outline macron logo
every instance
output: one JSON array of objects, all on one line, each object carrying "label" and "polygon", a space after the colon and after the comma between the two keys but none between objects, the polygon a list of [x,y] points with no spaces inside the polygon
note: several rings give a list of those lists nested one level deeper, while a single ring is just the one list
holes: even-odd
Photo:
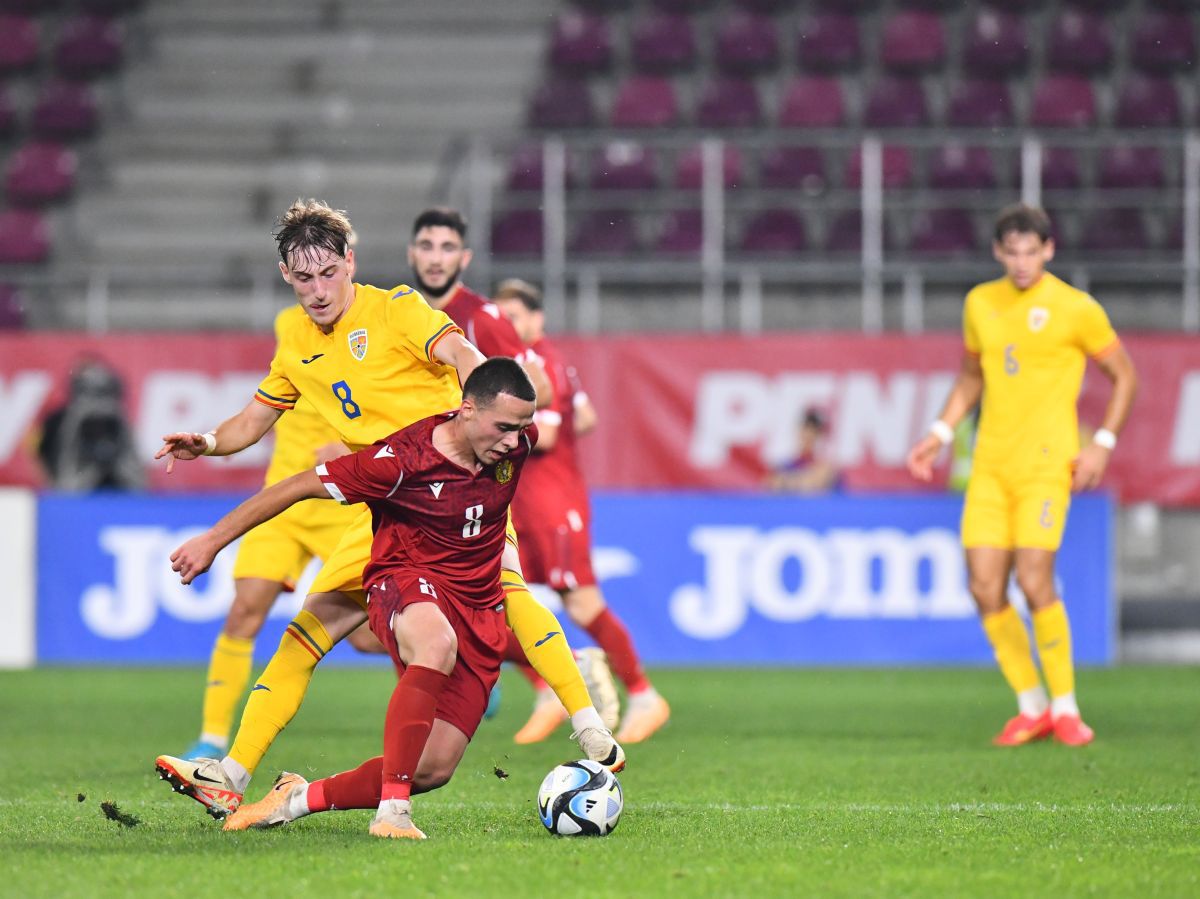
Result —
[{"label": "macron logo", "polygon": [[375,454],[374,459],[387,458],[395,458],[394,450],[389,445],[385,445]]},{"label": "macron logo", "polygon": [[443,487],[444,482],[434,482],[430,484],[431,493],[432,492],[435,499],[440,498],[440,493]]}]

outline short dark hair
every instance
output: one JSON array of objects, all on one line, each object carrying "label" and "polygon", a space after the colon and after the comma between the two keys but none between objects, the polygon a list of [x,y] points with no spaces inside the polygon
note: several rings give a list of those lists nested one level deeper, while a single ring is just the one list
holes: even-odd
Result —
[{"label": "short dark hair", "polygon": [[521,365],[510,357],[497,356],[487,359],[471,372],[463,386],[463,398],[471,398],[481,409],[490,406],[499,394],[507,394],[528,402],[536,402],[536,390]]},{"label": "short dark hair", "polygon": [[1021,203],[1008,206],[1001,210],[997,217],[994,228],[994,241],[1000,244],[1009,233],[1034,233],[1044,242],[1052,237],[1052,228],[1050,220],[1045,211],[1040,208]]},{"label": "short dark hair", "polygon": [[334,210],[325,203],[315,199],[298,199],[278,218],[273,234],[282,261],[289,268],[297,255],[308,255],[316,251],[324,250],[344,258],[354,238],[353,228],[344,210]]},{"label": "short dark hair", "polygon": [[465,244],[468,228],[466,219],[461,212],[450,207],[431,207],[421,212],[414,221],[411,235],[415,237],[423,228],[440,226],[450,228],[458,233]]},{"label": "short dark hair", "polygon": [[541,311],[543,307],[541,291],[530,282],[517,278],[509,278],[502,281],[497,285],[493,298],[494,300],[517,299],[530,311]]}]

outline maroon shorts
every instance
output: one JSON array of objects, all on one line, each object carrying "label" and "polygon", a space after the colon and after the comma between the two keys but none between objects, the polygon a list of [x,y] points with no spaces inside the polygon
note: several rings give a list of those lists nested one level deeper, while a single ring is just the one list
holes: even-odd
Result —
[{"label": "maroon shorts", "polygon": [[544,584],[561,591],[597,584],[591,562],[589,510],[586,504],[573,504],[567,501],[552,506],[538,505],[536,515],[526,515],[513,519],[518,535],[521,565],[525,580],[530,583]]},{"label": "maroon shorts", "polygon": [[[438,700],[435,717],[447,721],[471,739],[487,707],[490,692],[497,680],[507,641],[507,630],[503,605],[482,609],[458,602],[450,588],[442,582],[416,572],[389,575],[370,586],[368,593],[368,613],[371,630],[387,649],[399,673],[404,670],[391,624],[392,616],[413,603],[434,602],[452,626],[458,641],[457,659],[446,686]],[[497,599],[502,598],[497,587]]]}]

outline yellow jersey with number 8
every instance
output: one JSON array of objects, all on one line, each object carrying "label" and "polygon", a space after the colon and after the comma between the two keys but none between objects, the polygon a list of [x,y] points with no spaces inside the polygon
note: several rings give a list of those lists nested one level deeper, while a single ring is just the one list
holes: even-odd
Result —
[{"label": "yellow jersey with number 8", "polygon": [[259,387],[255,399],[276,409],[291,410],[302,395],[351,450],[358,450],[428,415],[457,409],[462,402],[457,370],[434,359],[433,348],[445,334],[460,330],[445,313],[432,309],[415,289],[403,285],[387,290],[355,283],[355,299],[328,335],[318,328],[299,305],[287,310],[277,318],[277,347],[270,371]]},{"label": "yellow jersey with number 8", "polygon": [[979,356],[985,384],[973,466],[1004,471],[1010,475],[1037,477],[1070,477],[1070,465],[1079,449],[1076,405],[1088,357],[1101,357],[1118,346],[1118,339],[1103,308],[1088,294],[1073,287],[1047,272],[1029,289],[1021,291],[1007,277],[978,285],[966,296],[964,312],[964,340],[967,351]]}]

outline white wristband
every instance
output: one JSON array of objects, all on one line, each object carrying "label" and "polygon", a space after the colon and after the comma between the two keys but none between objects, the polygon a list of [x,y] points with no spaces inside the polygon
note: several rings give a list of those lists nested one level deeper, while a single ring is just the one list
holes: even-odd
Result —
[{"label": "white wristband", "polygon": [[214,433],[210,431],[202,435],[206,445],[203,455],[212,455],[216,449],[217,441]]},{"label": "white wristband", "polygon": [[939,418],[930,424],[929,432],[933,435],[944,445],[951,443],[954,438],[954,430],[949,424]]},{"label": "white wristband", "polygon": [[1117,437],[1115,433],[1110,430],[1105,428],[1101,428],[1096,431],[1093,436],[1093,442],[1098,445],[1110,451],[1114,449],[1117,443]]}]

